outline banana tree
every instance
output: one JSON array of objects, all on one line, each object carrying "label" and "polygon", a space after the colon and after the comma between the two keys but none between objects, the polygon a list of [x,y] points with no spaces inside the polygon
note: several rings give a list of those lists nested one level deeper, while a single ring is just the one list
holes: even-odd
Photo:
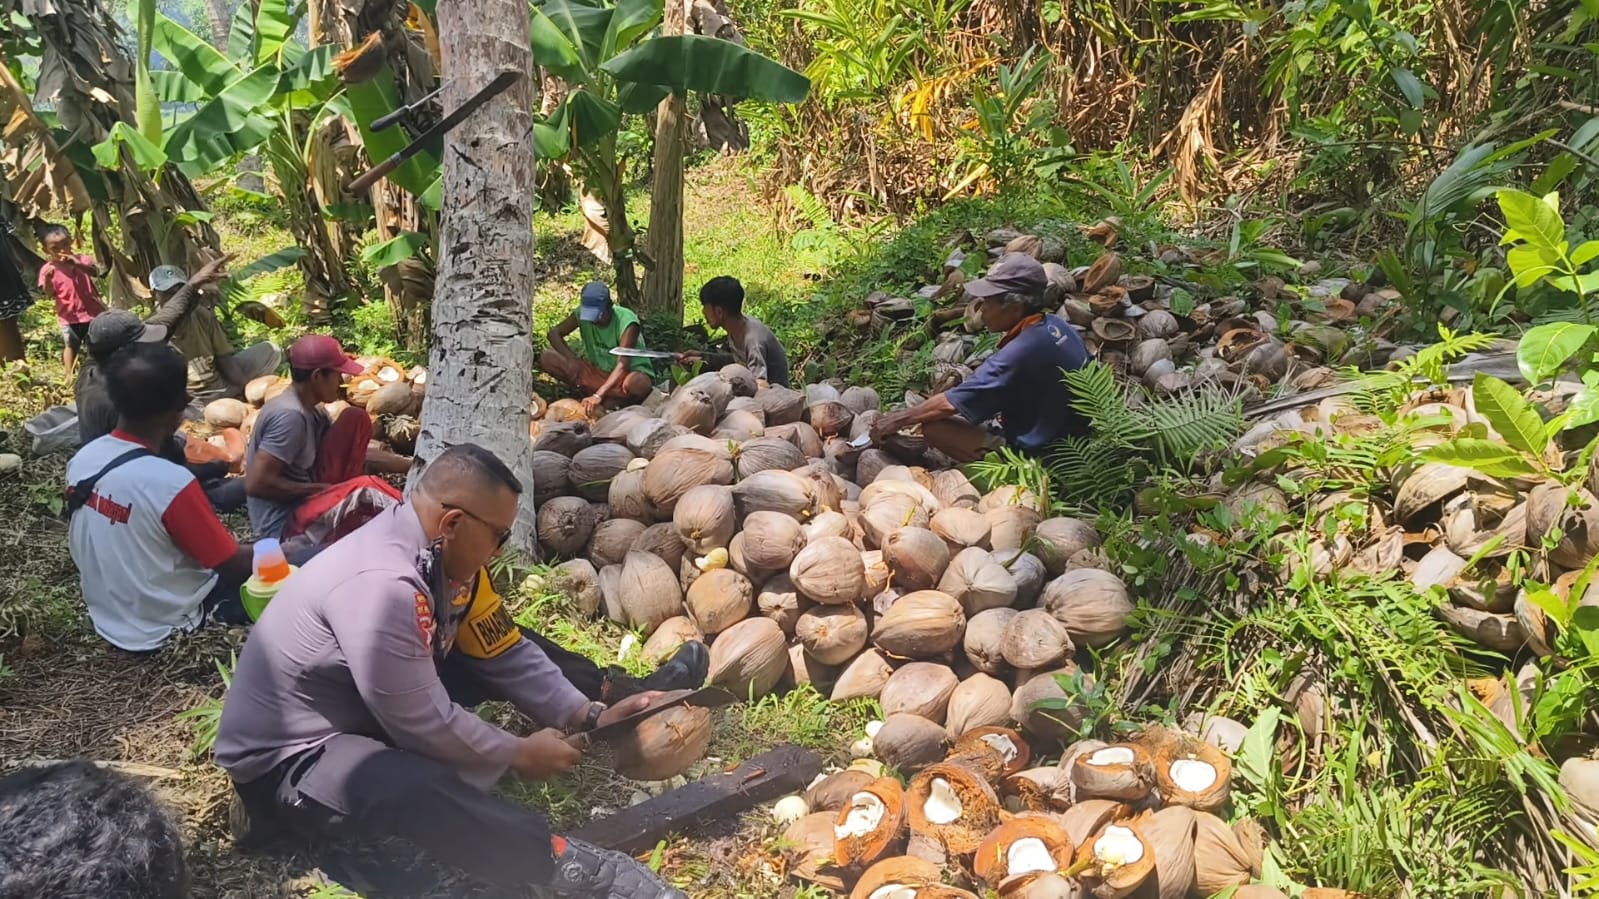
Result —
[{"label": "banana tree", "polygon": [[535,146],[540,158],[566,160],[577,173],[585,189],[603,204],[608,222],[607,244],[616,274],[618,295],[626,305],[636,305],[639,297],[635,258],[650,266],[655,261],[638,257],[633,230],[626,216],[624,190],[627,177],[617,156],[617,140],[624,114],[645,114],[672,94],[713,93],[774,102],[799,102],[809,90],[806,77],[738,44],[698,35],[656,33],[664,12],[660,0],[618,0],[612,5],[596,0],[545,0],[532,6],[532,38],[535,60],[542,69],[566,82],[570,87],[559,107],[534,123]]}]

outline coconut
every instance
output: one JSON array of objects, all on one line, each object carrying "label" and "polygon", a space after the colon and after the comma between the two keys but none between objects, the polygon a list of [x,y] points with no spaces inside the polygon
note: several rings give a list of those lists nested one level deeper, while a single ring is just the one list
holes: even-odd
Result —
[{"label": "coconut", "polygon": [[769,425],[766,430],[766,436],[782,439],[788,442],[796,448],[808,459],[821,458],[825,453],[825,446],[822,439],[811,425],[802,422],[783,425]]},{"label": "coconut", "polygon": [[614,518],[599,523],[595,527],[588,545],[587,555],[596,569],[615,564],[621,564],[639,537],[645,529],[645,525],[639,522],[622,518]]},{"label": "coconut", "polygon": [[639,536],[632,547],[633,551],[653,554],[660,558],[675,572],[679,569],[686,549],[672,522],[663,522],[647,527]]},{"label": "coconut", "polygon": [[892,576],[892,572],[881,551],[871,551],[860,553],[865,573],[865,587],[863,595],[875,597],[887,590]]},{"label": "coconut", "polygon": [[977,764],[987,770],[991,782],[997,782],[1026,768],[1031,759],[1031,750],[1019,732],[1004,726],[987,725],[969,729],[956,740],[950,756],[952,760],[964,759]]},{"label": "coconut", "polygon": [[1288,895],[1277,888],[1261,884],[1245,884],[1237,887],[1232,894],[1233,899],[1289,899]]},{"label": "coconut", "polygon": [[372,416],[387,415],[405,415],[414,413],[420,406],[419,397],[414,396],[410,385],[402,380],[383,386],[369,396],[365,405],[367,412]]},{"label": "coconut", "polygon": [[724,396],[704,383],[698,384],[689,383],[676,390],[661,409],[659,417],[670,424],[678,425],[696,433],[708,435],[713,429],[720,412],[718,399],[724,404],[731,396]]},{"label": "coconut", "polygon": [[854,415],[853,411],[842,403],[837,401],[827,401],[810,405],[806,410],[806,419],[820,437],[825,438],[837,436],[841,434],[847,435]]},{"label": "coconut", "polygon": [[1155,869],[1154,873],[1159,899],[1185,899],[1193,888],[1196,874],[1195,843],[1196,826],[1195,813],[1187,807],[1175,806],[1157,811],[1140,820],[1138,827],[1148,844],[1154,851]]},{"label": "coconut", "polygon": [[1515,615],[1487,612],[1446,603],[1437,606],[1437,613],[1461,635],[1492,650],[1508,654],[1518,652],[1529,638]]},{"label": "coconut", "polygon": [[1126,805],[1109,800],[1093,799],[1084,799],[1073,803],[1061,814],[1059,819],[1076,845],[1081,846],[1103,830],[1105,826],[1127,815],[1130,811]]},{"label": "coconut", "polygon": [[244,395],[247,402],[252,405],[259,406],[265,402],[268,389],[277,385],[281,378],[276,375],[265,375],[253,379],[245,385]]},{"label": "coconut", "polygon": [[[904,527],[925,528],[931,519],[926,507],[909,495],[896,494],[887,496],[879,495],[869,504],[863,501],[860,521],[868,548],[882,548],[890,534]],[[867,495],[863,492],[863,500]]]},{"label": "coconut", "polygon": [[1155,871],[1155,850],[1137,828],[1128,823],[1106,825],[1100,832],[1079,847],[1075,865],[1081,869],[1079,878],[1098,899],[1119,899],[1132,893]]},{"label": "coconut", "polygon": [[851,795],[844,806],[839,808],[835,819],[836,863],[847,868],[867,865],[888,854],[902,843],[906,819],[903,789],[899,781],[891,777],[883,777],[872,782]]},{"label": "coconut", "polygon": [[1033,609],[1020,612],[1011,618],[1006,627],[1001,643],[1001,652],[1006,662],[1019,669],[1033,669],[1055,667],[1068,659],[1075,648],[1065,627],[1050,613],[1041,609]]},{"label": "coconut", "polygon": [[1006,506],[1021,506],[1042,513],[1046,503],[1031,491],[1024,487],[1007,485],[996,488],[983,495],[977,507],[978,511],[985,512]]},{"label": "coconut", "polygon": [[1064,624],[1075,643],[1092,647],[1102,647],[1120,638],[1126,631],[1134,608],[1124,582],[1114,574],[1096,569],[1078,569],[1069,571],[1045,585],[1040,605]]},{"label": "coconut", "polygon": [[1000,883],[1041,874],[1055,874],[1070,869],[1075,847],[1062,826],[1052,819],[1042,816],[1022,816],[1002,823],[985,837],[975,851],[973,862],[973,872],[992,888],[998,888]]},{"label": "coconut", "polygon": [[[240,428],[251,409],[245,402],[230,398],[223,398],[208,403],[204,409],[204,421],[215,428]],[[402,409],[392,414],[401,414],[404,410]]]},{"label": "coconut", "polygon": [[[1085,711],[1077,696],[1067,694],[1056,678],[1069,679],[1078,672],[1074,666],[1068,665],[1063,668],[1033,676],[1016,688],[1012,697],[1011,715],[1029,736],[1044,739],[1061,739],[1075,732],[1081,726]],[[1064,704],[1062,708],[1039,708],[1039,702]],[[1093,679],[1083,674],[1084,681],[1091,686]]]},{"label": "coconut", "polygon": [[534,487],[534,501],[537,506],[542,507],[552,498],[566,494],[571,488],[569,476],[570,460],[568,456],[546,451],[532,453],[532,471]]},{"label": "coconut", "polygon": [[712,432],[712,438],[741,442],[761,437],[764,433],[765,428],[759,413],[732,409],[720,418]]},{"label": "coconut", "polygon": [[1009,623],[1019,612],[1011,608],[993,608],[981,611],[969,618],[963,638],[963,646],[966,657],[978,671],[997,676],[1006,676],[1011,670],[1003,655],[1003,640]]},{"label": "coconut", "polygon": [[1423,464],[1402,474],[1402,479],[1397,486],[1394,503],[1394,513],[1401,523],[1408,522],[1424,511],[1434,507],[1465,488],[1469,479],[1468,469],[1433,462]]},{"label": "coconut", "polygon": [[1017,600],[1017,583],[1010,573],[997,563],[989,552],[975,546],[959,552],[951,561],[937,585],[937,589],[956,598],[968,616],[974,616],[988,610],[1012,606]]},{"label": "coconut", "polygon": [[789,577],[801,594],[814,602],[836,605],[852,603],[861,598],[865,588],[865,574],[860,552],[846,539],[839,537],[825,537],[810,543],[797,553],[789,569]]},{"label": "coconut", "polygon": [[930,589],[938,584],[949,562],[949,549],[938,535],[927,529],[907,527],[891,533],[882,545],[883,557],[893,575],[893,583],[902,590],[911,591]]},{"label": "coconut", "polygon": [[994,550],[991,555],[994,561],[1009,572],[1016,584],[1017,592],[1015,605],[1020,608],[1035,606],[1048,577],[1047,571],[1042,560],[1030,553],[1018,553],[1013,550]]},{"label": "coconut", "polygon": [[836,703],[856,698],[878,696],[894,671],[881,654],[874,650],[867,650],[856,657],[841,673],[830,694],[830,700]]},{"label": "coconut", "polygon": [[789,471],[765,470],[744,478],[732,490],[739,518],[746,518],[757,512],[778,512],[799,521],[807,520],[821,508],[811,484],[804,478]]},{"label": "coconut", "polygon": [[766,436],[748,440],[741,444],[734,458],[738,476],[741,480],[767,470],[787,471],[806,465],[806,458],[799,448],[787,440]]},{"label": "coconut", "polygon": [[598,518],[593,507],[583,499],[575,497],[558,497],[549,501],[538,510],[536,528],[540,544],[549,552],[558,556],[573,556],[583,551],[594,531]]},{"label": "coconut", "polygon": [[862,386],[852,386],[847,388],[840,393],[839,402],[857,415],[871,411],[881,410],[881,400],[877,392],[870,387]]},{"label": "coconut", "polygon": [[551,403],[545,414],[545,420],[553,422],[581,421],[589,424],[589,414],[580,400],[564,398]]},{"label": "coconut", "polygon": [[593,444],[587,421],[546,421],[542,423],[532,447],[535,452],[542,451],[553,452],[569,457]]},{"label": "coconut", "polygon": [[982,513],[989,524],[989,542],[994,550],[1019,550],[1029,542],[1042,516],[1034,509],[1016,505],[1005,505]]},{"label": "coconut", "polygon": [[976,728],[1008,725],[1011,720],[1010,712],[1011,694],[1004,682],[985,673],[977,672],[958,683],[950,693],[945,714],[946,733],[952,740]]},{"label": "coconut", "polygon": [[665,443],[688,431],[658,418],[646,418],[637,421],[631,426],[624,437],[624,442],[628,449],[637,456],[652,460]]},{"label": "coconut", "polygon": [[895,463],[893,457],[884,451],[875,449],[865,449],[858,455],[856,466],[856,478],[858,483],[869,484],[875,480],[881,470]]},{"label": "coconut", "polygon": [[689,550],[702,555],[716,548],[726,548],[736,529],[735,504],[732,489],[718,485],[706,485],[691,489],[684,493],[676,505],[672,517],[674,526]]},{"label": "coconut", "polygon": [[614,743],[615,769],[624,776],[635,780],[654,781],[666,780],[684,773],[704,756],[712,735],[712,713],[710,709],[682,705],[650,716],[622,734]]},{"label": "coconut", "polygon": [[579,451],[572,457],[569,473],[570,480],[577,493],[592,502],[604,502],[607,498],[611,480],[620,473],[625,471],[634,457],[627,447],[612,443],[599,443]]},{"label": "coconut", "polygon": [[685,602],[690,616],[703,633],[714,635],[743,620],[750,615],[753,603],[753,586],[744,576],[730,569],[718,569],[706,572],[694,582],[687,592]]},{"label": "coconut", "polygon": [[[940,503],[931,490],[917,479],[913,470],[898,465],[883,470],[876,479],[862,491],[860,501],[863,508],[870,506],[886,495],[897,494],[906,496],[922,507],[929,516],[940,509]],[[889,474],[898,469],[898,477]]]},{"label": "coconut", "polygon": [[1034,530],[1034,541],[1035,553],[1041,560],[1052,577],[1058,577],[1066,570],[1068,560],[1083,550],[1099,547],[1102,541],[1097,531],[1088,523],[1075,518],[1059,517],[1042,520]]},{"label": "coconut", "polygon": [[681,437],[665,444],[645,469],[644,486],[645,494],[655,506],[657,517],[672,517],[680,498],[694,488],[711,485],[731,485],[733,481],[733,468],[731,458],[724,449],[702,446],[674,444]]},{"label": "coconut", "polygon": [[852,603],[832,605],[813,605],[800,614],[794,628],[794,633],[809,656],[826,665],[841,665],[853,658],[865,647],[869,629],[865,615]]},{"label": "coconut", "polygon": [[885,715],[904,713],[914,714],[940,724],[945,722],[948,705],[959,680],[953,671],[945,665],[927,662],[912,662],[900,668],[891,675],[881,692],[879,700]]},{"label": "coconut", "polygon": [[866,870],[849,894],[849,899],[917,899],[931,896],[931,891],[942,887],[942,870],[940,866],[919,858],[909,857],[897,857],[881,859]]},{"label": "coconut", "polygon": [[975,510],[982,496],[959,469],[946,469],[933,475],[932,492],[944,508],[956,507]]},{"label": "coconut", "polygon": [[758,613],[777,622],[787,636],[792,638],[799,616],[811,605],[799,595],[786,573],[781,572],[767,579],[757,591],[755,599]]},{"label": "coconut", "polygon": [[574,559],[554,567],[546,583],[548,589],[571,600],[583,615],[592,617],[599,611],[602,599],[596,566],[584,559]]},{"label": "coconut", "polygon": [[621,607],[630,626],[641,628],[647,637],[666,620],[683,614],[683,596],[676,575],[659,556],[633,550],[627,554],[623,563],[618,588]]},{"label": "coconut", "polygon": [[753,617],[737,623],[723,631],[711,645],[708,685],[720,686],[742,698],[757,698],[770,693],[788,667],[787,645],[781,628],[773,621],[764,617]]},{"label": "coconut", "polygon": [[637,470],[620,472],[611,479],[607,495],[607,501],[613,518],[633,520],[647,526],[655,522],[655,508],[646,495],[643,488],[645,473],[641,468]]},{"label": "coconut", "polygon": [[1252,866],[1249,856],[1232,828],[1213,814],[1198,812],[1195,816],[1196,830],[1194,842],[1195,884],[1202,894],[1210,895],[1229,887],[1246,885],[1260,871]]},{"label": "coconut", "polygon": [[717,376],[727,387],[733,397],[753,398],[759,389],[758,381],[752,371],[745,366],[735,363],[731,363],[718,370]]},{"label": "coconut", "polygon": [[845,889],[841,872],[832,863],[837,848],[834,829],[835,815],[831,812],[814,812],[795,821],[785,829],[781,838],[782,853],[788,872],[796,877],[836,892]]},{"label": "coconut", "polygon": [[873,635],[874,645],[892,657],[912,659],[927,659],[949,651],[961,643],[965,625],[965,617],[958,602],[952,596],[933,590],[922,590],[903,595],[890,609],[877,620]]},{"label": "coconut", "polygon": [[1153,781],[1151,756],[1141,745],[1134,743],[1120,743],[1079,755],[1072,761],[1069,772],[1079,796],[1127,801],[1138,801],[1149,795]]},{"label": "coconut", "polygon": [[1536,546],[1558,529],[1562,538],[1549,553],[1549,560],[1563,569],[1582,569],[1599,550],[1599,498],[1584,488],[1571,489],[1557,483],[1545,483],[1533,488],[1527,499],[1526,537],[1529,545]]},{"label": "coconut", "polygon": [[1180,738],[1163,744],[1155,751],[1153,761],[1156,783],[1166,803],[1210,811],[1221,808],[1227,801],[1230,790],[1231,763],[1219,749],[1201,740]]},{"label": "coconut", "polygon": [[690,642],[703,642],[704,636],[692,619],[686,616],[680,615],[664,621],[645,642],[641,650],[642,657],[650,663],[658,665],[670,658],[683,644]]},{"label": "coconut", "polygon": [[845,482],[828,469],[824,462],[812,462],[791,472],[807,482],[815,498],[815,508],[811,514],[816,514],[824,511],[842,509],[846,487]]},{"label": "coconut", "polygon": [[932,516],[928,528],[943,539],[949,547],[951,553],[957,553],[968,547],[979,547],[985,550],[989,548],[990,522],[984,515],[968,508],[951,506],[944,508]]},{"label": "coconut", "polygon": [[1236,753],[1241,746],[1248,729],[1239,722],[1230,718],[1196,712],[1189,715],[1183,722],[1183,726],[1186,731],[1197,735],[1199,739],[1227,753]]},{"label": "coconut", "polygon": [[906,713],[886,715],[882,727],[872,739],[874,754],[885,764],[902,771],[912,771],[937,762],[944,757],[945,745],[944,727],[918,715]]},{"label": "coconut", "polygon": [[968,766],[954,763],[930,765],[911,780],[906,796],[908,817],[913,834],[924,834],[934,839],[951,854],[959,855],[974,852],[986,836],[999,825],[1002,810],[991,785]]},{"label": "coconut", "polygon": [[764,410],[768,425],[780,425],[799,421],[805,407],[805,398],[803,394],[789,388],[777,385],[772,385],[757,390],[754,397]]},{"label": "coconut", "polygon": [[878,779],[876,775],[866,771],[855,769],[848,769],[818,778],[804,793],[803,797],[811,811],[826,811],[835,812],[846,807],[853,796]]},{"label": "coconut", "polygon": [[630,624],[622,606],[620,585],[622,566],[613,564],[598,571],[597,579],[601,595],[605,616],[611,620],[624,625]]},{"label": "coconut", "polygon": [[591,433],[595,442],[623,443],[629,431],[639,423],[651,418],[647,411],[637,406],[631,406],[606,414],[592,426]]},{"label": "coconut", "polygon": [[839,537],[850,538],[852,530],[848,517],[838,511],[824,511],[802,525],[804,536],[807,542],[824,537]]},{"label": "coconut", "polygon": [[1027,769],[1006,777],[1001,786],[1007,809],[1013,812],[1030,811],[1059,812],[1071,808],[1071,786],[1069,778],[1059,767],[1051,765]]},{"label": "coconut", "polygon": [[416,441],[420,433],[420,422],[412,415],[396,415],[387,419],[387,423],[382,429],[382,436],[394,452],[403,455],[410,455],[414,453]]}]

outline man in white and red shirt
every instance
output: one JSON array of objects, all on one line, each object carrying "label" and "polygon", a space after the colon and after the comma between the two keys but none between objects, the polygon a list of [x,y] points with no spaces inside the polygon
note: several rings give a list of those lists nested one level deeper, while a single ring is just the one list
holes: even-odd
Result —
[{"label": "man in white and red shirt", "polygon": [[155,451],[178,429],[189,401],[186,385],[187,370],[181,355],[165,344],[149,343],[126,347],[110,360],[105,374],[112,402],[118,413],[118,428],[81,448],[67,465],[71,553],[78,568],[87,609],[97,632],[112,644],[129,651],[153,651],[175,632],[193,630],[210,620],[245,622],[238,589],[250,573],[251,547],[241,547],[217,517],[198,480],[184,467],[160,457]]}]

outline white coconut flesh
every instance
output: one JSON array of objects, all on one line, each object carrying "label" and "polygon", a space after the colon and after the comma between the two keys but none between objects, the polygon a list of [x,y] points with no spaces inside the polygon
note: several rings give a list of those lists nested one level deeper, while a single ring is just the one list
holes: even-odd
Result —
[{"label": "white coconut flesh", "polygon": [[900,884],[889,884],[878,888],[869,895],[868,899],[915,899],[918,892],[916,888]]},{"label": "white coconut flesh", "polygon": [[878,721],[874,720],[867,723],[865,727],[865,731],[868,738],[875,739],[878,734],[884,725],[883,721]]},{"label": "white coconut flesh", "polygon": [[646,468],[649,460],[643,458],[637,457],[629,461],[626,469],[629,473]]},{"label": "white coconut flesh", "polygon": [[886,811],[886,807],[880,798],[874,794],[862,791],[853,795],[844,822],[835,826],[835,838],[840,839],[864,837],[877,829]]},{"label": "white coconut flesh", "polygon": [[1215,784],[1218,778],[1217,770],[1209,763],[1195,759],[1179,759],[1172,762],[1168,769],[1171,780],[1184,791],[1195,793],[1207,790]]},{"label": "white coconut flesh", "polygon": [[1086,763],[1098,766],[1123,765],[1130,765],[1134,763],[1136,757],[1132,749],[1125,747],[1108,747],[1096,751],[1085,760]]},{"label": "white coconut flesh", "polygon": [[983,742],[1000,753],[1007,764],[1015,760],[1018,754],[1017,746],[1009,737],[1003,734],[984,734],[980,738]]},{"label": "white coconut flesh", "polygon": [[1123,866],[1137,863],[1142,859],[1144,852],[1143,844],[1135,832],[1126,827],[1110,825],[1095,842],[1093,851],[1096,859],[1108,866]]},{"label": "white coconut flesh", "polygon": [[1014,877],[1037,872],[1054,872],[1058,869],[1046,845],[1041,839],[1034,837],[1024,837],[1012,843],[1007,850],[1007,865],[1008,875]]},{"label": "white coconut flesh", "polygon": [[940,778],[934,778],[930,786],[929,796],[924,804],[924,814],[928,821],[936,825],[947,825],[959,819],[962,813],[962,803],[947,780]]}]

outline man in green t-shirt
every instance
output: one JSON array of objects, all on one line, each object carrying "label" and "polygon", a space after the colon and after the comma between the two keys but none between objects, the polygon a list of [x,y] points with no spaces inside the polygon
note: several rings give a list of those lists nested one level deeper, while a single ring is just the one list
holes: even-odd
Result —
[{"label": "man in green t-shirt", "polygon": [[[599,281],[591,281],[583,287],[578,310],[564,319],[546,335],[550,348],[540,356],[539,366],[555,378],[588,394],[583,401],[585,408],[592,413],[607,401],[629,404],[643,400],[650,392],[655,372],[649,359],[611,355],[611,349],[618,347],[645,349],[644,342],[637,315],[632,310],[614,305],[608,287]],[[575,330],[579,332],[581,349],[575,353],[565,338]]]}]

